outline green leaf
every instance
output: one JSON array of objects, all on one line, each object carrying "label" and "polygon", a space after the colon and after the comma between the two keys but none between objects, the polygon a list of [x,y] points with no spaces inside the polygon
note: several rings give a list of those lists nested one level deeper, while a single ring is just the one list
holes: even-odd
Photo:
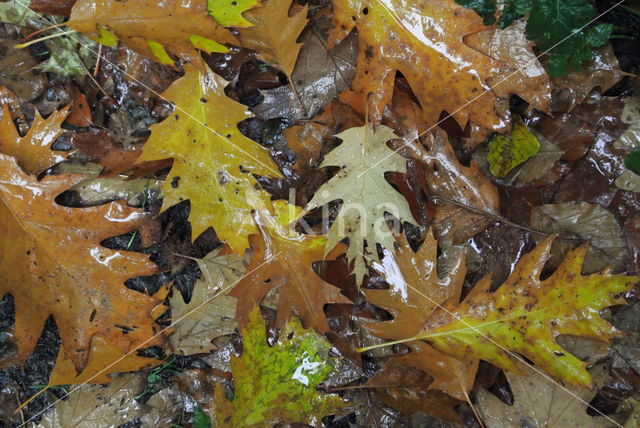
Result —
[{"label": "green leaf", "polygon": [[552,54],[549,58],[546,68],[548,75],[552,78],[561,77],[566,75],[567,71],[569,56],[560,54]]},{"label": "green leaf", "polygon": [[604,45],[610,37],[613,28],[611,24],[599,24],[589,29],[586,34],[586,42],[588,46],[595,47],[599,47]]},{"label": "green leaf", "polygon": [[636,174],[640,175],[640,144],[635,149],[626,156],[624,160],[625,167]]},{"label": "green leaf", "polygon": [[232,357],[231,366],[234,379],[235,393],[232,403],[225,398],[223,389],[219,384],[215,391],[215,410],[217,426],[245,427],[259,424],[270,426],[280,423],[304,423],[319,427],[322,417],[334,413],[344,408],[346,403],[337,395],[320,393],[315,388],[325,380],[334,369],[335,359],[329,358],[330,345],[325,338],[311,330],[304,330],[297,318],[291,319],[285,326],[278,342],[272,348],[267,342],[265,324],[257,307],[252,310],[250,321],[246,329],[242,329],[244,351],[241,357]]},{"label": "green leaf", "polygon": [[530,11],[532,5],[530,0],[508,0],[504,2],[504,6],[500,17],[499,24],[500,28],[503,29],[507,27],[514,21],[521,18],[525,15]]},{"label": "green leaf", "polygon": [[483,18],[483,25],[490,25],[494,24],[496,20],[495,16],[496,8],[496,0],[456,0],[456,3],[466,8],[474,10],[477,14]]},{"label": "green leaf", "polygon": [[595,11],[589,0],[536,0],[533,4],[527,26],[527,37],[536,43],[539,49],[546,51],[550,49],[564,51],[569,46],[574,44],[576,35],[575,33],[595,17]]},{"label": "green leaf", "polygon": [[489,147],[488,160],[490,167],[490,172],[496,177],[504,177],[515,167],[538,153],[540,148],[540,144],[534,135],[528,129],[519,116],[515,121],[511,136],[496,135],[491,141]]},{"label": "green leaf", "polygon": [[211,419],[207,416],[199,405],[194,401],[193,422],[194,428],[211,428]]}]

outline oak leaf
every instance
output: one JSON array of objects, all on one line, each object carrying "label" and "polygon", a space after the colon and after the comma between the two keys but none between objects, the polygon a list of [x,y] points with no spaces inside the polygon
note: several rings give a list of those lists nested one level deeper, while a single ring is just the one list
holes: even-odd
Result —
[{"label": "oak leaf", "polygon": [[[152,0],[131,0],[125,1],[99,0],[78,0],[74,5],[67,25],[101,43],[112,46],[119,40],[130,48],[165,64],[174,64],[168,54],[173,54],[186,61],[193,60],[197,61],[199,57],[195,46],[204,50],[222,52],[226,51],[224,44],[238,44],[236,37],[228,30],[209,16],[206,0],[164,0],[160,2]],[[232,7],[230,2],[227,7]]]},{"label": "oak leaf", "polygon": [[334,369],[335,361],[329,357],[330,345],[326,339],[311,330],[304,330],[298,318],[293,318],[287,322],[277,343],[270,347],[267,341],[265,325],[257,305],[251,312],[249,324],[241,330],[243,341],[243,353],[241,357],[231,356],[231,366],[234,379],[234,399],[230,402],[226,399],[220,384],[215,388],[215,416],[218,427],[243,427],[260,425],[271,426],[284,422],[298,422],[320,427],[322,417],[339,411],[347,405],[338,395],[319,393],[315,388],[328,377]]},{"label": "oak leaf", "polygon": [[[424,110],[428,124],[436,124],[443,110],[449,112],[464,130],[469,120],[476,129],[472,129],[474,140],[481,140],[490,131],[506,131],[507,123],[494,107],[498,100],[491,90],[486,90],[488,81],[509,71],[510,67],[466,45],[463,40],[465,36],[485,29],[481,18],[473,12],[457,4],[452,0],[423,0],[417,3],[405,2],[397,0],[336,0],[334,4],[334,25],[330,34],[329,49],[349,34],[354,27],[358,30],[360,49],[352,96],[355,105],[367,103],[370,122],[377,124],[382,116],[384,107],[391,102],[396,71],[401,72],[408,82]],[[509,92],[517,92],[519,88],[510,88]]]},{"label": "oak leaf", "polygon": [[531,133],[519,116],[514,122],[512,129],[511,135],[506,136],[499,134],[495,135],[491,140],[489,144],[489,152],[487,156],[490,172],[496,177],[504,177],[514,168],[537,154],[540,149],[540,144],[536,137]]},{"label": "oak leaf", "polygon": [[319,188],[305,209],[311,210],[335,200],[342,200],[342,208],[327,234],[327,252],[334,248],[343,238],[349,238],[349,247],[346,254],[349,262],[354,261],[354,272],[359,285],[367,272],[365,260],[365,240],[370,258],[378,261],[376,246],[378,242],[383,248],[393,248],[393,237],[388,228],[384,216],[385,212],[392,214],[396,219],[416,224],[407,202],[385,179],[384,173],[388,171],[406,173],[406,159],[389,148],[386,143],[390,140],[398,138],[391,129],[383,125],[379,126],[374,133],[371,123],[362,127],[351,128],[335,136],[343,140],[342,144],[327,154],[320,167],[336,166],[341,168],[339,172]]},{"label": "oak leaf", "polygon": [[9,105],[4,103],[2,117],[0,124],[0,151],[4,154],[15,157],[23,170],[28,173],[33,174],[41,172],[66,158],[67,152],[54,151],[50,147],[65,130],[60,127],[69,113],[69,106],[53,112],[47,119],[43,119],[36,108],[34,121],[25,136],[21,137],[13,123]]},{"label": "oak leaf", "polygon": [[297,11],[293,16],[289,16],[289,11],[291,4],[291,0],[268,0],[263,7],[248,11],[243,15],[254,25],[250,27],[239,30],[239,36],[242,46],[252,49],[259,53],[266,62],[277,64],[290,79],[302,44],[295,42],[308,22],[307,17],[308,5]]},{"label": "oak leaf", "polygon": [[[155,335],[153,312],[159,301],[147,295],[125,288],[124,282],[133,276],[151,275],[155,270],[155,266],[146,255],[122,251],[116,251],[100,246],[101,240],[135,229],[144,219],[143,212],[127,207],[124,202],[114,202],[103,206],[81,209],[68,208],[54,203],[56,195],[82,180],[82,176],[67,174],[46,177],[38,182],[34,176],[26,175],[11,157],[0,155],[0,245],[3,249],[3,257],[0,261],[0,270],[4,273],[0,280],[0,295],[11,293],[15,299],[16,315],[15,332],[21,361],[24,362],[35,346],[47,318],[51,313],[56,321],[67,358],[71,360],[76,371],[80,372],[86,365],[92,337],[100,337],[123,352]],[[149,341],[149,345],[162,343],[159,337]]]},{"label": "oak leaf", "polygon": [[175,292],[169,300],[173,319],[177,322],[175,329],[168,338],[175,352],[185,355],[200,353],[207,353],[218,348],[211,341],[217,337],[233,333],[238,326],[235,320],[237,299],[223,294],[236,284],[245,273],[248,263],[249,251],[244,257],[237,254],[223,254],[217,249],[201,259],[196,259],[203,275],[202,279],[196,281],[190,301],[185,303],[180,293]]},{"label": "oak leaf", "polygon": [[[395,256],[387,249],[381,263],[373,263],[374,269],[378,271],[389,285],[390,289],[364,289],[367,300],[391,313],[393,320],[365,324],[368,331],[381,338],[396,340],[417,335],[420,331],[425,314],[433,311],[448,299],[459,299],[466,270],[462,252],[446,276],[442,279],[438,277],[436,268],[437,254],[437,243],[430,230],[424,242],[415,254],[403,234],[398,236]],[[439,390],[459,400],[466,400],[467,394],[472,388],[478,366],[478,360],[474,358],[466,358],[456,359],[443,354],[424,342],[416,341],[407,343],[412,352],[400,358],[405,364],[419,368],[434,378],[428,389]]]},{"label": "oak leaf", "polygon": [[569,252],[560,266],[549,278],[543,280],[539,278],[545,263],[548,259],[553,240],[551,236],[522,257],[505,283],[494,292],[490,292],[491,277],[486,277],[477,284],[462,303],[458,304],[456,299],[451,299],[431,314],[426,321],[421,332],[413,338],[427,340],[438,350],[456,357],[475,356],[504,369],[522,373],[512,359],[514,353],[519,353],[556,378],[574,385],[593,386],[591,376],[585,369],[586,364],[562,348],[554,340],[560,333],[589,337],[608,342],[622,334],[599,316],[598,312],[605,307],[625,303],[621,294],[632,288],[639,278],[631,276],[613,275],[608,270],[585,276],[581,275],[581,267],[588,248],[584,245]]},{"label": "oak leaf", "polygon": [[[313,263],[325,259],[325,244],[327,240],[323,237],[304,235],[288,228],[290,222],[296,219],[295,214],[300,210],[281,201],[275,201],[276,215],[272,216],[265,210],[257,210],[260,224],[260,235],[253,235],[249,237],[253,251],[253,255],[245,276],[229,294],[238,298],[237,316],[240,326],[247,325],[252,307],[260,304],[267,292],[274,288],[278,290],[278,306],[276,325],[281,328],[288,319],[295,315],[299,317],[305,327],[312,327],[321,333],[329,332],[329,326],[323,311],[324,305],[328,303],[351,303],[338,288],[324,281],[313,269]],[[333,254],[329,254],[326,259],[333,260]]]},{"label": "oak leaf", "polygon": [[151,134],[137,162],[174,158],[173,166],[163,188],[163,210],[183,200],[189,199],[191,203],[190,219],[194,238],[212,226],[220,239],[224,241],[236,252],[240,252],[248,247],[247,236],[258,231],[250,214],[252,207],[247,201],[246,193],[255,191],[265,204],[269,204],[270,196],[265,190],[253,190],[258,183],[252,174],[267,176],[280,176],[279,172],[268,151],[243,135],[237,128],[237,123],[251,116],[245,107],[225,96],[224,91],[225,81],[207,68],[200,70],[187,63],[184,76],[172,84],[162,95],[176,104],[174,112],[162,122],[151,126]]}]

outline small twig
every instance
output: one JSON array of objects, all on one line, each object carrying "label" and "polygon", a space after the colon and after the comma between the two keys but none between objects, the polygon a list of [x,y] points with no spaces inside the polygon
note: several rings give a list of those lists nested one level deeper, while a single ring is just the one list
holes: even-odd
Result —
[{"label": "small twig", "polygon": [[93,74],[94,78],[98,78],[97,77],[101,63],[102,44],[99,44],[96,62]]}]

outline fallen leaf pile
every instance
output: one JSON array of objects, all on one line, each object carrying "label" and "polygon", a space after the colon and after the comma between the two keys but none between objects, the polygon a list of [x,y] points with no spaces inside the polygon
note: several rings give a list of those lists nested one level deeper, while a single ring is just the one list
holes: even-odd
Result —
[{"label": "fallen leaf pile", "polygon": [[[236,427],[288,425],[331,426],[434,426],[442,423],[499,427],[619,424],[632,419],[640,386],[637,319],[640,248],[638,141],[637,65],[623,41],[639,36],[640,11],[624,6],[634,17],[607,16],[593,25],[597,10],[588,0],[492,1],[444,0],[334,0],[330,3],[280,0],[87,0],[21,3],[17,0],[0,4],[0,41],[24,55],[42,56],[38,86],[2,69],[0,96],[0,350],[0,423],[42,426],[153,426]],[[613,380],[633,384],[617,395],[610,393]],[[627,33],[607,40],[631,18]]]}]

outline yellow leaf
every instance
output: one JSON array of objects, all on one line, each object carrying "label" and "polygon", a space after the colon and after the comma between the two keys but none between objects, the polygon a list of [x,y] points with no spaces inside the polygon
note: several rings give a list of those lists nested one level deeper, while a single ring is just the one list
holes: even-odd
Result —
[{"label": "yellow leaf", "polygon": [[488,159],[490,171],[495,177],[504,177],[514,168],[538,153],[540,149],[540,144],[535,136],[529,130],[519,116],[514,122],[512,132],[510,136],[506,136],[498,134],[490,141],[489,148]]},{"label": "yellow leaf", "polygon": [[563,349],[554,340],[560,333],[590,337],[609,342],[611,338],[620,336],[620,332],[599,316],[598,312],[606,307],[625,303],[621,295],[633,287],[640,278],[632,276],[613,275],[607,270],[591,275],[581,275],[581,268],[587,249],[585,245],[569,252],[560,266],[549,278],[540,281],[539,276],[548,258],[553,237],[546,240],[521,259],[506,282],[494,292],[490,292],[490,277],[485,278],[477,284],[464,301],[458,304],[456,299],[450,300],[428,318],[423,329],[415,338],[426,339],[442,352],[457,357],[472,355],[504,369],[520,372],[513,360],[514,353],[522,354],[536,365],[558,379],[575,385],[592,386],[592,380],[583,362]]},{"label": "yellow leaf", "polygon": [[173,166],[163,188],[164,197],[163,210],[187,198],[191,201],[190,221],[192,225],[194,238],[210,227],[214,228],[218,236],[236,252],[240,252],[248,247],[247,235],[258,232],[250,212],[253,207],[247,200],[246,192],[255,192],[259,200],[269,205],[271,196],[262,189],[254,190],[257,183],[252,174],[267,176],[281,176],[268,151],[241,134],[237,127],[237,123],[251,116],[245,107],[225,96],[224,89],[226,82],[208,69],[200,70],[187,63],[184,76],[172,84],[162,96],[175,103],[175,111],[163,122],[151,126],[151,134],[137,162],[174,158]]}]

